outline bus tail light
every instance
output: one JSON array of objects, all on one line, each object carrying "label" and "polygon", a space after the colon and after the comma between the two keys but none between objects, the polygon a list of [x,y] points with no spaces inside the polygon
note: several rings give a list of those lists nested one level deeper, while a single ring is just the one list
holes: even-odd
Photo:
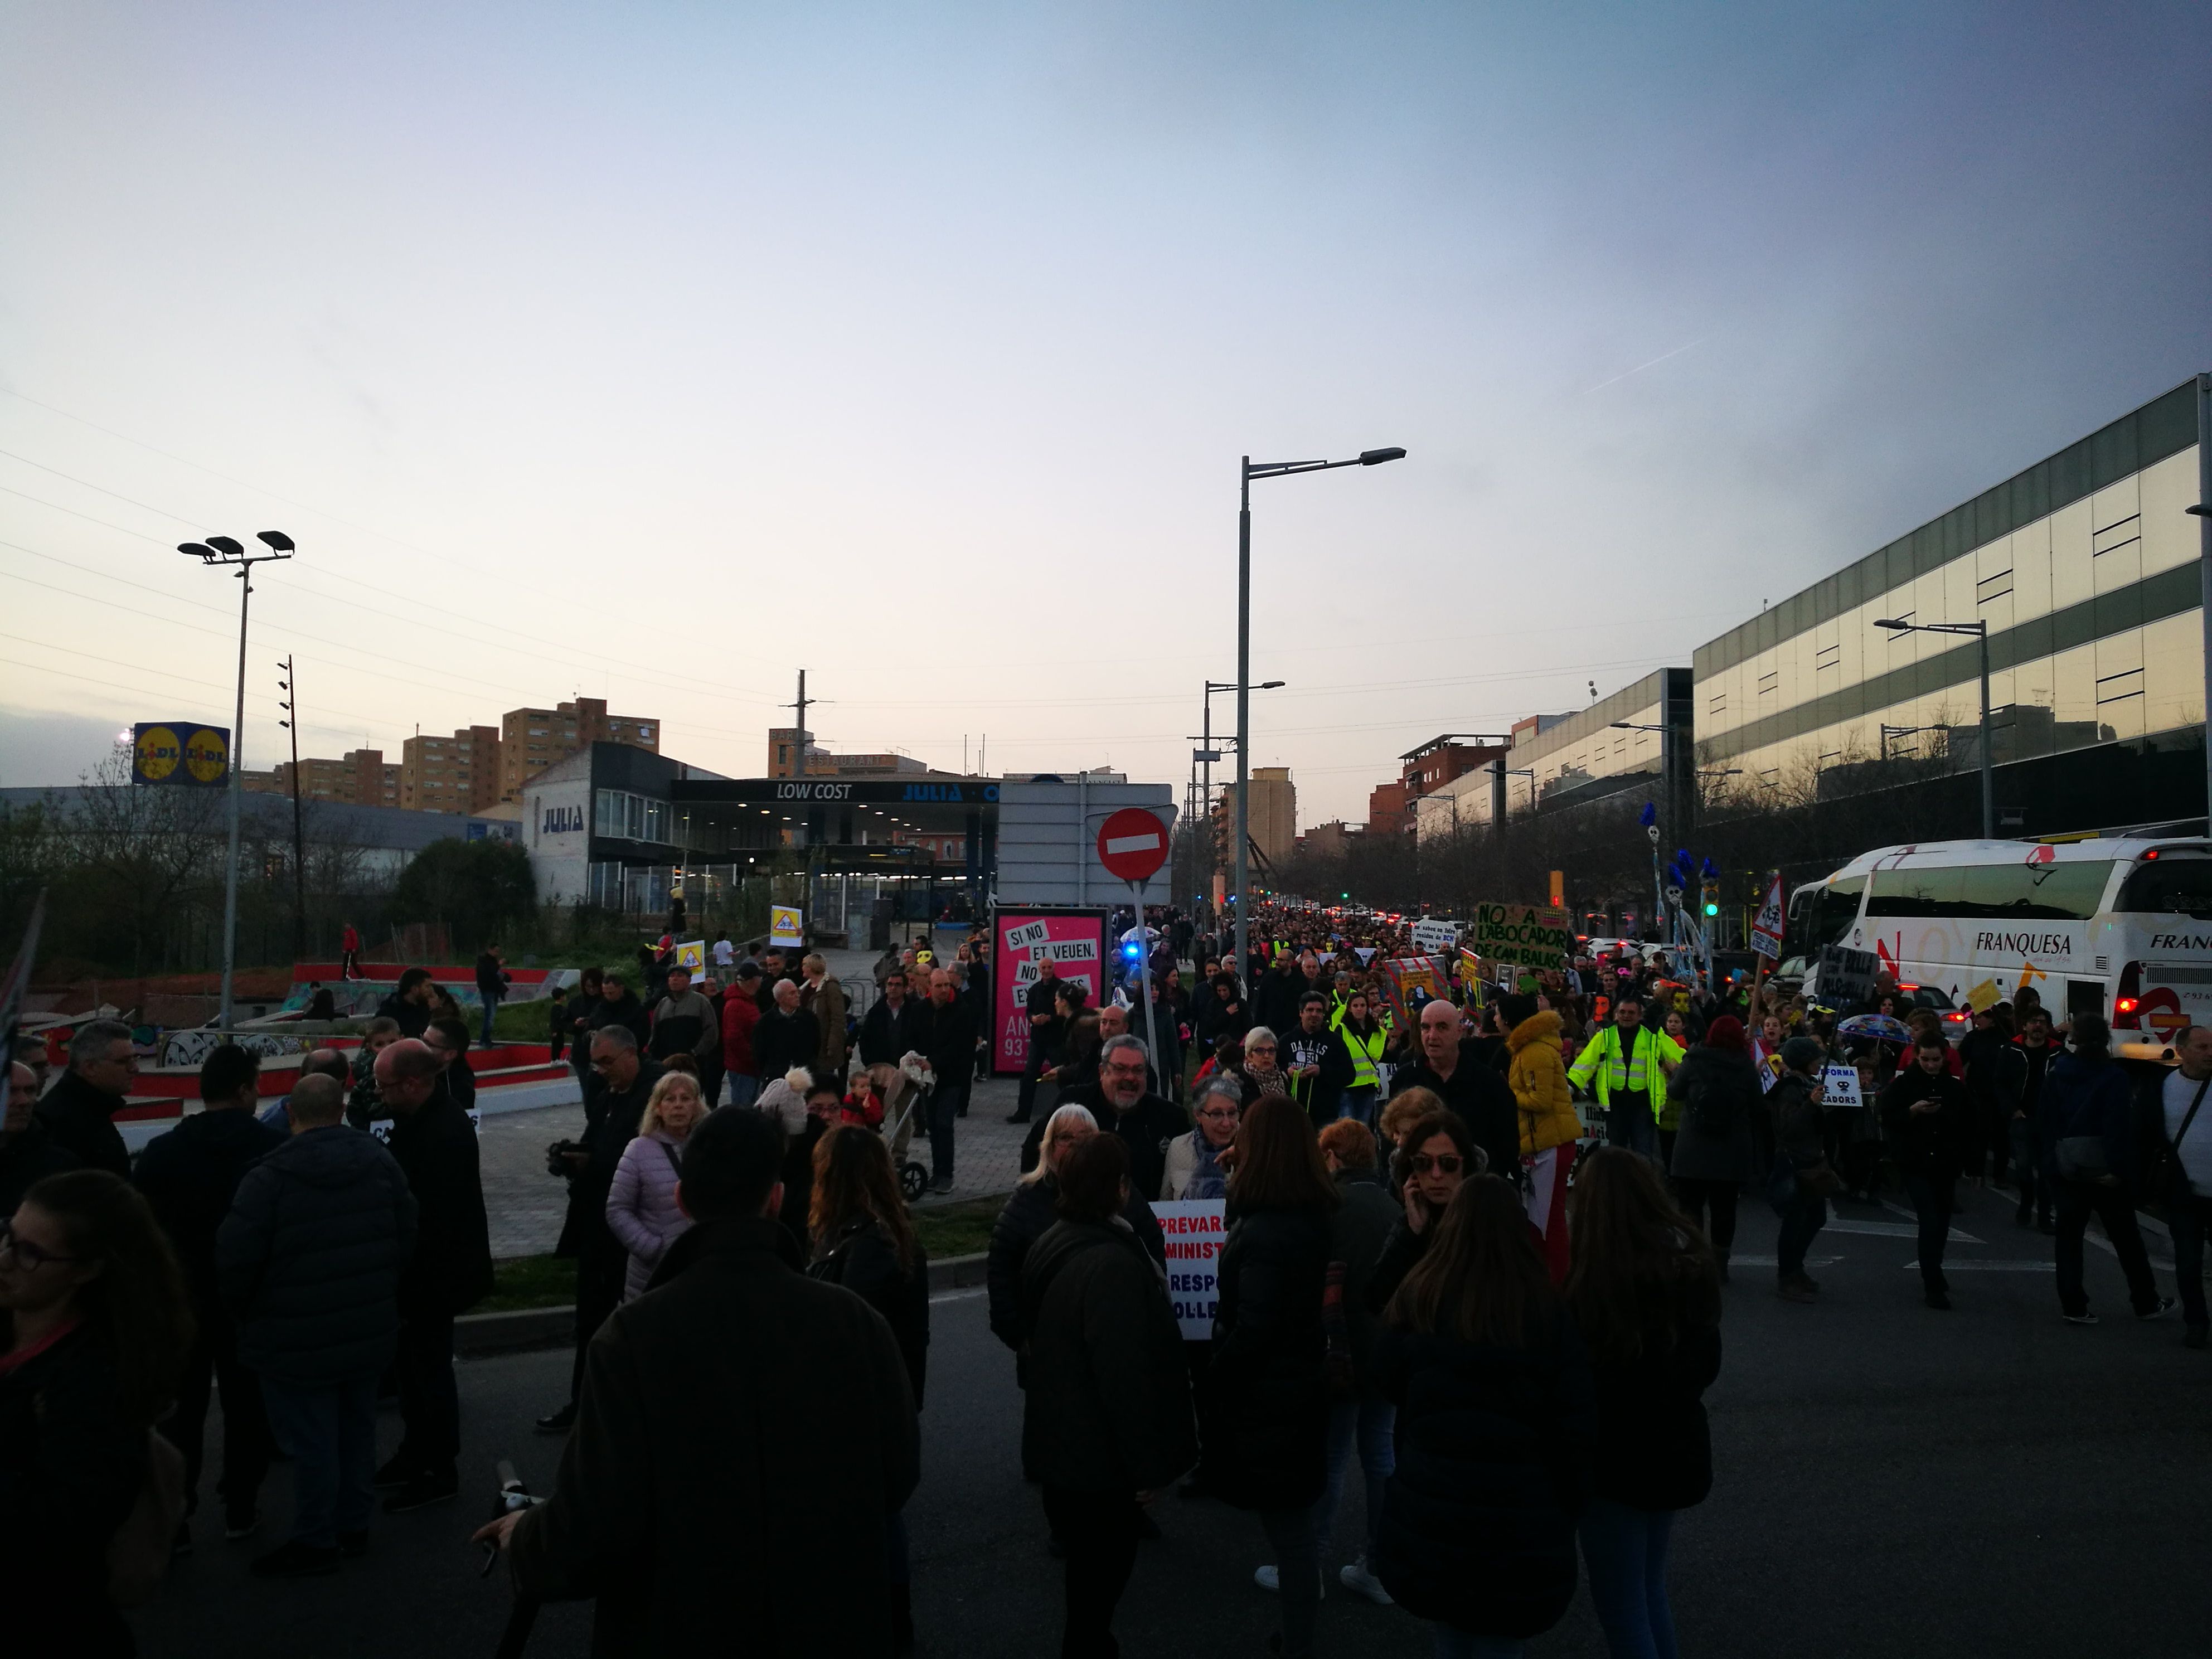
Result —
[{"label": "bus tail light", "polygon": [[2141,1026],[2141,993],[2142,963],[2131,961],[2126,963],[2120,977],[2114,1005],[2113,1028],[2117,1030],[2139,1030]]}]

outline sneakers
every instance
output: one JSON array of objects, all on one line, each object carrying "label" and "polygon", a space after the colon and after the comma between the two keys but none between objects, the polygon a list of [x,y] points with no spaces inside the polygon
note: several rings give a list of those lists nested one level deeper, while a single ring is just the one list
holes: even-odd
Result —
[{"label": "sneakers", "polygon": [[374,1488],[380,1490],[389,1490],[404,1487],[415,1480],[422,1472],[417,1465],[398,1454],[376,1470],[373,1479]]},{"label": "sneakers", "polygon": [[456,1470],[448,1469],[441,1472],[418,1474],[386,1501],[384,1507],[387,1513],[397,1514],[407,1512],[456,1498],[458,1495],[458,1477]]},{"label": "sneakers", "polygon": [[224,1535],[227,1540],[236,1541],[251,1537],[258,1531],[260,1522],[259,1512],[256,1510],[227,1516]]},{"label": "sneakers", "polygon": [[336,1547],[319,1548],[295,1538],[252,1561],[250,1571],[255,1577],[267,1578],[294,1578],[326,1575],[338,1570],[341,1552]]},{"label": "sneakers", "polygon": [[1800,1304],[1809,1304],[1817,1301],[1817,1286],[1808,1279],[1801,1274],[1782,1279],[1778,1285],[1778,1295],[1783,1299]]},{"label": "sneakers", "polygon": [[[1265,1565],[1255,1569],[1254,1578],[1259,1587],[1270,1592],[1279,1593],[1280,1583],[1278,1567],[1273,1565]],[[1325,1577],[1317,1584],[1316,1599],[1325,1599]]]},{"label": "sneakers", "polygon": [[537,1419],[534,1425],[536,1431],[546,1434],[565,1434],[572,1428],[577,1419],[578,1407],[575,1402],[572,1401],[553,1413]]},{"label": "sneakers", "polygon": [[928,1190],[934,1194],[948,1194],[952,1190],[953,1180],[950,1174],[933,1176],[929,1184]]},{"label": "sneakers", "polygon": [[2174,1297],[2160,1297],[2154,1306],[2148,1310],[2138,1310],[2136,1315],[2138,1320],[2146,1322],[2161,1319],[2174,1310],[2178,1304]]},{"label": "sneakers", "polygon": [[1338,1577],[1344,1587],[1380,1606],[1389,1607],[1395,1604],[1392,1596],[1367,1568],[1364,1556],[1341,1568]]},{"label": "sneakers", "polygon": [[2099,1316],[2086,1310],[2081,1313],[2063,1313],[2062,1316],[2065,1322],[2079,1326],[2095,1326],[2100,1323]]}]

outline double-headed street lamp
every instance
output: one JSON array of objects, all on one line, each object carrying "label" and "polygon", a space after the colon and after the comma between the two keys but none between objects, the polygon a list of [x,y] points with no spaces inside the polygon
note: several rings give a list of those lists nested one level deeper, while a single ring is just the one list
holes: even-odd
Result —
[{"label": "double-headed street lamp", "polygon": [[223,952],[218,1026],[228,1032],[234,1024],[232,997],[236,949],[237,902],[240,839],[241,762],[248,611],[251,590],[251,568],[257,563],[290,559],[295,548],[291,537],[279,531],[263,531],[257,535],[267,551],[251,551],[234,538],[210,535],[204,543],[179,544],[179,551],[200,559],[205,565],[234,569],[241,584],[240,634],[234,723],[230,739],[228,806],[228,853],[227,863]]},{"label": "double-headed street lamp", "polygon": [[1317,460],[1255,464],[1246,455],[1241,462],[1238,584],[1237,735],[1237,797],[1236,819],[1236,975],[1249,996],[1249,707],[1250,619],[1250,529],[1249,483],[1255,479],[1358,466],[1370,466],[1405,458],[1407,450],[1395,447],[1364,451],[1353,459],[1340,461]]},{"label": "double-headed street lamp", "polygon": [[1898,635],[1918,631],[1976,637],[1978,641],[1980,694],[1979,760],[1983,840],[1995,840],[1990,690],[1990,662],[1987,622],[1922,623],[1899,619],[1877,619],[1875,626]]}]

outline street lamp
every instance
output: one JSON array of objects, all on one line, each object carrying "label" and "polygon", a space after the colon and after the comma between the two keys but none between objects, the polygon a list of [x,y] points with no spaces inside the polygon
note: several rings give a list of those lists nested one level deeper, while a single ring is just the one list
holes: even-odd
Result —
[{"label": "street lamp", "polygon": [[204,565],[234,569],[241,584],[240,634],[235,710],[229,757],[228,823],[223,953],[219,1004],[219,1029],[228,1031],[234,1027],[232,996],[235,960],[238,882],[240,837],[243,706],[252,568],[258,563],[290,559],[296,545],[284,532],[264,531],[257,535],[268,551],[252,552],[232,538],[210,535],[204,543],[179,544],[179,551],[200,559]]},{"label": "street lamp", "polygon": [[1876,619],[1875,627],[1899,635],[1919,631],[1976,637],[1978,642],[1980,694],[1979,759],[1983,840],[1995,840],[1990,692],[1990,667],[1987,622],[1924,623],[1897,619]]},{"label": "street lamp", "polygon": [[1249,487],[1252,480],[1353,466],[1371,466],[1406,458],[1404,447],[1392,447],[1364,451],[1353,459],[1340,461],[1315,460],[1255,465],[1247,455],[1241,460],[1238,571],[1237,791],[1235,874],[1237,891],[1236,945],[1238,982],[1248,994],[1249,903],[1249,711],[1250,615],[1249,601],[1251,521]]}]

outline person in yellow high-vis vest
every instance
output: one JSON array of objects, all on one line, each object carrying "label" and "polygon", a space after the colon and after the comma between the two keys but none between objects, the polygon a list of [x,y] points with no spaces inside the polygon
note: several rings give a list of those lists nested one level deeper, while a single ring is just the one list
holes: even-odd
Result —
[{"label": "person in yellow high-vis vest", "polygon": [[1390,1037],[1388,1025],[1372,1015],[1369,994],[1364,989],[1353,989],[1334,1026],[1351,1060],[1352,1075],[1341,1097],[1340,1116],[1355,1118],[1372,1130],[1380,1095],[1382,1073],[1379,1069]]},{"label": "person in yellow high-vis vest", "polygon": [[1576,1087],[1594,1094],[1607,1119],[1607,1144],[1625,1146],[1656,1159],[1659,1154],[1657,1115],[1665,1107],[1667,1077],[1683,1057],[1684,1050],[1665,1036],[1642,1024],[1642,998],[1628,992],[1621,995],[1614,1006],[1613,1024],[1599,1029],[1569,1071],[1569,1079]]}]

